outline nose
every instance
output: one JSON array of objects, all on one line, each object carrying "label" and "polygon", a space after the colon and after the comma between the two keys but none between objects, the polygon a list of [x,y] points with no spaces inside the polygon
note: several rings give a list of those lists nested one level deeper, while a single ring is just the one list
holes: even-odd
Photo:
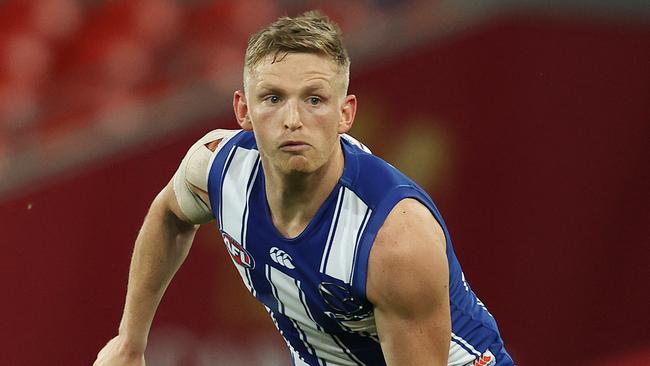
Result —
[{"label": "nose", "polygon": [[302,125],[299,109],[298,103],[295,101],[289,101],[286,105],[288,109],[286,117],[284,121],[284,127],[292,131],[299,129]]}]

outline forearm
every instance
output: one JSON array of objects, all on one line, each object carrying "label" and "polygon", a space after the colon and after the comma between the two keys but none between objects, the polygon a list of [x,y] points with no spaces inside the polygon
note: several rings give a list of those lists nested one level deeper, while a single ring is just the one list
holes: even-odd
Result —
[{"label": "forearm", "polygon": [[165,203],[164,195],[171,193],[167,190],[163,190],[153,203],[137,238],[130,266],[128,287],[124,311],[118,333],[126,339],[126,344],[135,352],[143,351],[146,346],[148,334],[157,308],[166,289],[174,275],[185,259],[190,248],[197,227],[181,220],[171,211]]}]

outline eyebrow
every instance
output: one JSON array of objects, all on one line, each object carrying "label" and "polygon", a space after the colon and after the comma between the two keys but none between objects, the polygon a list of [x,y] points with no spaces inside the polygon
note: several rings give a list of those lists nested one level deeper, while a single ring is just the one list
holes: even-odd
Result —
[{"label": "eyebrow", "polygon": [[263,86],[259,86],[257,95],[258,94],[269,93],[274,93],[279,94],[284,92],[285,91],[281,88],[276,86],[266,85],[261,85]]},{"label": "eyebrow", "polygon": [[324,84],[321,83],[315,84],[308,85],[303,89],[309,92],[319,91],[322,90],[326,90],[326,86]]},{"label": "eyebrow", "polygon": [[[281,87],[273,85],[263,85],[258,86],[258,95],[267,93],[282,94],[286,91]],[[319,91],[323,91],[327,90],[327,86],[322,83],[314,83],[305,86],[302,90],[304,92],[311,93]]]}]

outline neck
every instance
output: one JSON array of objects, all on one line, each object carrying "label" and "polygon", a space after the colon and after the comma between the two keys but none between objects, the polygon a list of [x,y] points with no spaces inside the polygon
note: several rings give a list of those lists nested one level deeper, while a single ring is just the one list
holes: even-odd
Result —
[{"label": "neck", "polygon": [[289,238],[296,237],[304,230],[336,185],[343,172],[344,161],[343,154],[339,146],[333,154],[332,158],[323,166],[313,173],[300,173],[282,174],[266,169],[270,164],[265,165],[265,188],[273,223],[280,233]]}]

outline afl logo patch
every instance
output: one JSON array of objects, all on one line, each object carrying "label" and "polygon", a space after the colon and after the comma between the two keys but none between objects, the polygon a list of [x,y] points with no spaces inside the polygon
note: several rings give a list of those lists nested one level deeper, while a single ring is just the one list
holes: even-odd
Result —
[{"label": "afl logo patch", "polygon": [[221,231],[224,243],[234,262],[239,265],[246,268],[253,269],[255,264],[253,259],[249,252],[240,244],[233,238],[230,235],[223,231]]}]

